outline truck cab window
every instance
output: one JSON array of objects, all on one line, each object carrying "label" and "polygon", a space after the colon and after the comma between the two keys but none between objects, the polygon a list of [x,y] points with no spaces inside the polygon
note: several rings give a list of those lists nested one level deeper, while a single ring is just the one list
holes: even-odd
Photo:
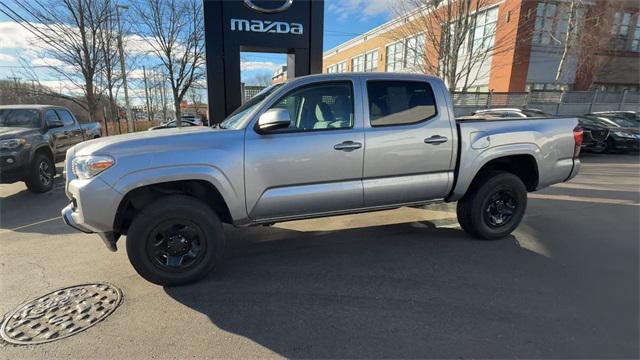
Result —
[{"label": "truck cab window", "polygon": [[58,114],[64,125],[65,126],[70,126],[74,125],[75,122],[73,117],[68,111],[64,110],[55,110]]},{"label": "truck cab window", "polygon": [[353,94],[351,82],[334,83],[320,84],[295,90],[287,95],[275,104],[272,108],[283,108],[288,111],[291,121],[289,128],[281,130],[282,132],[339,129],[351,128],[353,126],[354,118]]},{"label": "truck cab window", "polygon": [[430,85],[426,82],[408,81],[368,81],[367,87],[369,102],[369,108],[370,122],[372,126],[382,126],[415,124],[429,119],[435,116],[437,112],[433,92]]}]

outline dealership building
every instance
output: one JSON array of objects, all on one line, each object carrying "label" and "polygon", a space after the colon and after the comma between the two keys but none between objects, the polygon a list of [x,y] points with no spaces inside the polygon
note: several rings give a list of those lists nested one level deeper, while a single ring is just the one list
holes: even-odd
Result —
[{"label": "dealership building", "polygon": [[[469,39],[464,44],[458,56],[462,57],[481,48],[490,49],[485,57],[467,66],[474,77],[463,86],[457,81],[455,90],[509,92],[518,92],[534,90],[590,90],[596,88],[606,92],[640,91],[640,2],[619,0],[588,0],[572,2],[566,1],[506,0],[502,1],[478,0],[478,6],[467,12],[472,20],[467,32]],[[442,8],[433,9],[423,7],[413,10],[325,52],[323,56],[323,72],[329,73],[344,72],[397,71],[433,73],[442,59],[438,47],[445,42],[439,41],[443,30],[430,28],[430,16],[442,18]]]}]

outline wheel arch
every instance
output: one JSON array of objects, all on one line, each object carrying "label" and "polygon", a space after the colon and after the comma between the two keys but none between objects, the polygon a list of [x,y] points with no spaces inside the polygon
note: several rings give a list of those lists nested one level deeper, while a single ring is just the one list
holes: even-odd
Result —
[{"label": "wheel arch", "polygon": [[475,165],[461,168],[457,175],[458,176],[456,185],[452,192],[447,199],[447,201],[456,201],[462,198],[472,184],[484,173],[488,171],[503,171],[511,173],[519,177],[523,182],[528,192],[535,191],[538,187],[541,176],[540,161],[538,157],[540,153],[536,146],[516,152],[511,152],[507,154],[503,152],[496,152],[481,159],[472,159],[466,160]]},{"label": "wheel arch", "polygon": [[128,228],[136,214],[150,204],[159,198],[165,196],[179,194],[183,194],[196,198],[212,209],[219,216],[221,221],[227,223],[233,223],[233,218],[225,200],[223,196],[216,186],[210,182],[203,180],[194,179],[184,180],[168,181],[143,185],[130,190],[124,195],[119,204],[115,215],[113,228],[116,233],[121,234],[127,234]]}]

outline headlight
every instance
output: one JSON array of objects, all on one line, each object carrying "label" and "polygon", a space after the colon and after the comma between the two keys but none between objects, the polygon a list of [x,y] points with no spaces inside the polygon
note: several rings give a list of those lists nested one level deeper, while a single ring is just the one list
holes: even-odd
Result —
[{"label": "headlight", "polygon": [[72,170],[75,176],[80,179],[88,179],[95,176],[110,167],[115,163],[114,159],[108,156],[93,156],[81,156],[77,157],[72,160]]},{"label": "headlight", "polygon": [[614,131],[613,133],[618,136],[620,137],[629,138],[636,138],[636,136],[634,134],[620,131]]},{"label": "headlight", "polygon": [[19,138],[14,139],[0,140],[0,148],[13,149],[25,144],[27,140]]}]

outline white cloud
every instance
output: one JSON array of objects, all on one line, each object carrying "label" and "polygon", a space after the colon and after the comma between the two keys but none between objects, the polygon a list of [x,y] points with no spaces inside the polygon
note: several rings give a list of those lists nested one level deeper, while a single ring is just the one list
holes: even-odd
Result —
[{"label": "white cloud", "polygon": [[282,64],[277,64],[273,62],[263,61],[241,61],[241,71],[247,71],[264,70],[273,71],[278,68]]},{"label": "white cloud", "polygon": [[26,29],[18,23],[11,21],[7,21],[3,22],[0,22],[0,49],[26,49],[33,48],[34,46],[35,37]]},{"label": "white cloud", "polygon": [[64,65],[65,63],[57,59],[51,58],[36,58],[31,61],[32,66],[42,66],[59,67]]},{"label": "white cloud", "polygon": [[5,54],[0,53],[0,63],[15,63],[17,62],[17,58],[16,57],[11,55]]},{"label": "white cloud", "polygon": [[328,12],[336,16],[341,21],[356,19],[361,20],[373,16],[382,15],[380,14],[392,15],[398,6],[400,6],[402,1],[398,0],[344,0],[340,1],[334,0],[329,3],[328,8]]}]

